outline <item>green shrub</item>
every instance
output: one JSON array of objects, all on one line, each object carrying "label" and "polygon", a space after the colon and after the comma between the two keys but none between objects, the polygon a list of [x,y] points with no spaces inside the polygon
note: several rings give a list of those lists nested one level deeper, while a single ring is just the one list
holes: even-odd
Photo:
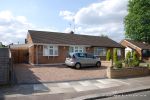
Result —
[{"label": "green shrub", "polygon": [[125,60],[125,66],[128,67],[138,67],[140,63],[140,61],[139,60],[127,59],[129,60]]},{"label": "green shrub", "polygon": [[117,50],[115,47],[113,54],[113,61],[116,62],[118,61]]},{"label": "green shrub", "polygon": [[132,60],[131,65],[129,66],[138,67],[140,62],[138,61],[140,60]]},{"label": "green shrub", "polygon": [[150,64],[147,64],[147,67],[150,68]]},{"label": "green shrub", "polygon": [[122,62],[123,61],[116,61],[114,66],[116,67],[114,68],[122,68],[123,67]]},{"label": "green shrub", "polygon": [[137,52],[135,50],[133,53],[133,60],[135,61],[139,60],[137,56]]},{"label": "green shrub", "polygon": [[131,57],[131,52],[129,50],[126,54],[126,60],[130,59]]},{"label": "green shrub", "polygon": [[110,52],[110,50],[107,50],[106,59],[108,61],[110,61],[111,57]]}]

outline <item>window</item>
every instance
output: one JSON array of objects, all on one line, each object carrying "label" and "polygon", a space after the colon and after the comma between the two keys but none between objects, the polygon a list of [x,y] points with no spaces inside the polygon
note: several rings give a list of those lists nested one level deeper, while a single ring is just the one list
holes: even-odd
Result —
[{"label": "window", "polygon": [[97,56],[106,56],[106,48],[96,47],[94,49],[94,55]]},{"label": "window", "polygon": [[142,56],[145,57],[150,57],[150,50],[145,50],[147,49],[143,50],[142,51]]},{"label": "window", "polygon": [[117,51],[117,55],[120,56],[121,56],[121,49],[118,48]]},{"label": "window", "polygon": [[115,50],[116,49],[117,51],[117,56],[121,56],[121,49],[120,48],[116,48],[112,49]]},{"label": "window", "polygon": [[77,53],[77,56],[81,58],[85,58],[85,56],[86,58],[85,53]]},{"label": "window", "polygon": [[80,46],[70,46],[69,51],[70,53],[79,52],[84,52],[84,47]]},{"label": "window", "polygon": [[91,54],[86,54],[86,57],[89,58],[93,58],[95,57]]},{"label": "window", "polygon": [[58,46],[49,45],[51,46],[47,45],[44,45],[46,46],[43,46],[43,56],[58,56]]}]

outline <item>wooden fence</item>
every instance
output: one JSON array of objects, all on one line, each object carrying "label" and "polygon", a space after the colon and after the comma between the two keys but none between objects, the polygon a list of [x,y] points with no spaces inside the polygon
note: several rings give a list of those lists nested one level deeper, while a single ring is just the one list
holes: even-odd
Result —
[{"label": "wooden fence", "polygon": [[0,48],[0,85],[3,84],[8,84],[11,80],[11,73],[14,73],[12,72],[13,70],[12,66],[13,68],[12,64],[13,65],[11,62],[11,55],[10,57],[11,53],[9,52],[9,48]]}]

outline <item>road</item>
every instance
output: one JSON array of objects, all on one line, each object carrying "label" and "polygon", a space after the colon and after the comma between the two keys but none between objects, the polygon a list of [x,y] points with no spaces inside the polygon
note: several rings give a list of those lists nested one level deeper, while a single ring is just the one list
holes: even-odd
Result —
[{"label": "road", "polygon": [[140,92],[132,94],[124,95],[117,95],[113,97],[112,97],[101,99],[98,100],[150,100],[150,91],[143,91],[145,92]]}]

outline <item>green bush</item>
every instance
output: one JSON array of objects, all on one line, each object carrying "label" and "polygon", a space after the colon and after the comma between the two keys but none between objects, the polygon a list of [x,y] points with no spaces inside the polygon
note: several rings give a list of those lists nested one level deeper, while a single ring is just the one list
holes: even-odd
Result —
[{"label": "green bush", "polygon": [[140,61],[138,60],[133,60],[131,57],[130,59],[126,59],[125,62],[126,67],[138,67],[140,63]]},{"label": "green bush", "polygon": [[108,61],[110,61],[111,57],[110,52],[110,50],[107,50],[106,59]]},{"label": "green bush", "polygon": [[116,61],[114,66],[116,67],[114,68],[122,68],[123,67],[122,62],[123,61]]},{"label": "green bush", "polygon": [[137,56],[137,52],[135,50],[133,53],[133,60],[135,61],[139,60]]},{"label": "green bush", "polygon": [[131,57],[131,52],[129,50],[126,54],[126,60],[129,60]]},{"label": "green bush", "polygon": [[147,64],[147,67],[150,68],[150,64]]},{"label": "green bush", "polygon": [[116,62],[118,61],[117,50],[115,47],[113,54],[113,61]]}]

